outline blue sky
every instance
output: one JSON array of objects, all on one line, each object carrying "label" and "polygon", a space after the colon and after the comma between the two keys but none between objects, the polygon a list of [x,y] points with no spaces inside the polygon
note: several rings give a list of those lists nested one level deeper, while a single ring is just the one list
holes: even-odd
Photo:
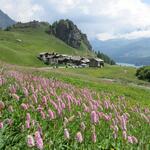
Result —
[{"label": "blue sky", "polygon": [[10,16],[17,21],[27,22],[28,21],[35,20],[46,21],[51,23],[56,20],[64,18],[64,19],[68,18],[74,21],[82,31],[86,33],[90,39],[96,38],[100,40],[118,39],[119,38],[133,39],[145,37],[150,37],[150,0],[0,0],[0,9],[1,9]]}]

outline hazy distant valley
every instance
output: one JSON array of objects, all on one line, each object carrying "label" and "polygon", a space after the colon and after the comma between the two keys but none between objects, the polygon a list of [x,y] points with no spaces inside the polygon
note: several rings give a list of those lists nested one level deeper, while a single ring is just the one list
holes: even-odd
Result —
[{"label": "hazy distant valley", "polygon": [[125,39],[111,40],[106,41],[92,40],[91,42],[95,50],[97,50],[105,53],[114,59],[115,59],[115,61],[123,63],[129,63],[137,65],[149,65],[150,63],[150,38],[140,38],[142,39],[129,40]]}]

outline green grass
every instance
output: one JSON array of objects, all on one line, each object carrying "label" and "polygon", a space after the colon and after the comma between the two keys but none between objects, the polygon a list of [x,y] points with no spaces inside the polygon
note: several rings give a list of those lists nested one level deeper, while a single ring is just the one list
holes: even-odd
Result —
[{"label": "green grass", "polygon": [[[38,73],[42,76],[50,77],[54,77],[57,79],[67,83],[70,83],[80,88],[88,88],[95,91],[99,91],[108,93],[112,93],[117,96],[122,95],[126,97],[127,99],[127,100],[131,101],[131,104],[136,104],[137,102],[141,104],[141,105],[146,105],[150,107],[150,89],[147,89],[141,88],[137,86],[130,85],[126,83],[112,82],[95,79],[89,79],[91,78],[86,76],[86,75],[81,77],[81,76],[72,75],[68,74],[69,75],[61,73],[60,73],[62,70],[58,73],[59,72],[52,72],[46,73],[42,72],[41,74],[40,72]],[[37,75],[37,72],[36,73]]]},{"label": "green grass", "polygon": [[[18,29],[13,29],[10,31],[4,31],[0,30],[0,60],[11,64],[15,64],[25,66],[44,66],[44,64],[35,57],[40,53],[43,52],[55,52],[68,54],[75,55],[91,55],[92,53],[87,50],[78,50],[71,47],[66,44],[62,41],[54,37],[49,35],[45,32],[46,28],[45,26],[39,26],[41,27],[33,28],[27,28],[23,29],[17,28]],[[19,39],[23,41],[19,42],[16,40]]]},{"label": "green grass", "polygon": [[[129,149],[149,149],[149,142],[150,133],[148,132],[150,128],[148,119],[149,107],[148,105],[144,106],[142,101],[134,102],[132,98],[136,98],[135,93],[139,94],[139,100],[141,100],[140,93],[140,88],[139,90],[129,87],[116,84],[110,84],[101,82],[97,83],[89,81],[86,79],[79,79],[72,76],[66,76],[56,71],[44,72],[34,70],[36,69],[22,68],[21,69],[15,68],[20,71],[10,71],[15,69],[8,67],[1,72],[1,78],[3,82],[1,82],[0,91],[2,96],[0,101],[1,107],[1,122],[3,126],[0,130],[0,149],[22,149],[27,150],[31,149],[36,150],[38,146],[37,141],[35,146],[32,145],[33,149],[28,147],[27,140],[28,135],[34,137],[35,133],[40,133],[40,138],[43,144],[44,150],[54,149],[61,150],[69,150],[73,149],[78,150],[90,149],[88,150],[107,149],[114,149],[118,150]],[[138,139],[132,143],[122,135],[124,131],[128,137],[131,136]],[[76,140],[76,136],[79,131],[82,135],[84,140],[80,143]],[[66,138],[64,134],[65,129],[68,131],[70,136]],[[54,77],[65,82],[68,82],[74,85],[68,84],[55,80]],[[92,140],[93,132],[97,137],[96,141]],[[54,113],[53,118],[49,113],[49,109]],[[93,112],[97,116],[99,113],[99,117],[93,118]],[[148,96],[148,90],[146,95],[142,98],[146,100],[146,96]],[[126,117],[123,125],[122,119]],[[128,94],[122,93],[126,90]],[[70,69],[65,69],[66,73]],[[49,77],[44,79],[43,76]],[[87,88],[93,89],[89,91]],[[85,126],[85,129],[81,124]],[[114,137],[116,134],[116,140]],[[60,112],[60,107],[62,111]],[[28,122],[30,126],[27,125]]]},{"label": "green grass", "polygon": [[60,80],[66,83],[69,83],[75,85],[76,87],[83,88],[88,88],[95,91],[99,91],[108,93],[112,93],[117,96],[121,95],[126,96],[126,97],[133,105],[137,103],[137,102],[141,104],[146,106],[146,105],[150,106],[150,83],[143,81],[137,79],[135,75],[136,70],[137,69],[128,67],[112,66],[106,65],[105,67],[101,69],[87,68],[74,68],[76,69],[68,68],[64,68],[50,69],[46,68],[42,69],[36,69],[25,67],[24,68],[20,67],[21,72],[23,70],[26,72],[31,72],[35,75],[42,76],[50,78],[55,78],[56,80]]}]

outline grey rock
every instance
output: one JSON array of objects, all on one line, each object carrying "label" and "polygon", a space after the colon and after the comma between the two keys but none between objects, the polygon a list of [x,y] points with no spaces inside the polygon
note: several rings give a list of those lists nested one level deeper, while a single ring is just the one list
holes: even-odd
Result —
[{"label": "grey rock", "polygon": [[67,19],[68,20],[61,20],[57,22],[57,21],[53,23],[50,27],[48,31],[49,34],[52,34],[63,41],[69,45],[74,48],[80,49],[82,42],[87,46],[87,49],[92,50],[92,47],[90,43],[87,38],[86,34],[83,34],[73,22]]}]

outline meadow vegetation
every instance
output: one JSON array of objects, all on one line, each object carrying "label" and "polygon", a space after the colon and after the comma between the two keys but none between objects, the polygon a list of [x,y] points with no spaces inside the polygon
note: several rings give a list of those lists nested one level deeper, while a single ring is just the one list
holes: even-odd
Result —
[{"label": "meadow vegetation", "polygon": [[[45,71],[30,69],[26,70],[25,68],[15,69],[11,68],[7,68],[1,71],[0,82],[0,92],[2,96],[0,103],[0,149],[37,149],[44,150],[55,149],[59,150],[68,149],[91,149],[95,150],[100,149],[149,149],[150,141],[149,142],[150,136],[149,132],[150,128],[150,113],[149,106],[137,100],[136,102],[131,100],[138,98],[134,95],[124,95],[120,89],[122,84],[115,83],[103,82],[95,83],[82,78],[79,80],[72,76],[65,77],[65,75],[55,73],[56,77],[50,70],[50,75]],[[137,96],[140,92],[139,88],[127,89],[126,85],[123,90],[131,91],[137,90]],[[116,89],[118,85],[118,94]],[[148,103],[148,99],[144,100]],[[110,90],[108,85],[111,85]],[[32,71],[30,74],[28,70]],[[70,82],[70,84],[64,82]],[[130,96],[134,96],[131,99]]]}]

